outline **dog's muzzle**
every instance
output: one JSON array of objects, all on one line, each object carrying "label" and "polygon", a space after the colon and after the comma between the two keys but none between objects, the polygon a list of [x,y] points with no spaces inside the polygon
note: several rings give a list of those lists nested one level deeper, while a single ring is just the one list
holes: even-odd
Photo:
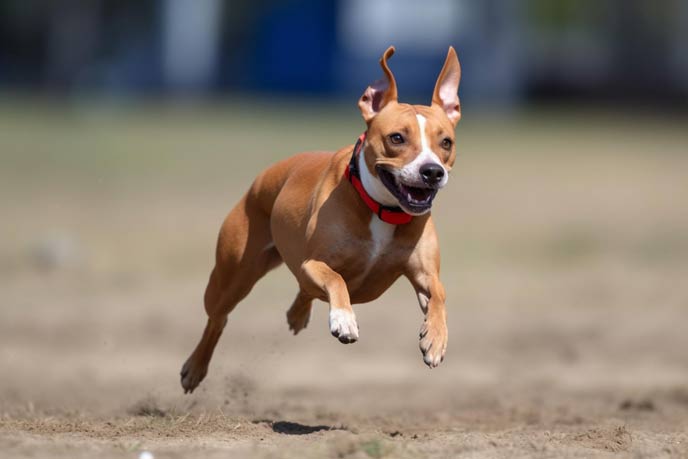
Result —
[{"label": "dog's muzzle", "polygon": [[398,200],[401,207],[410,214],[417,215],[423,214],[431,210],[432,202],[438,191],[440,183],[445,173],[443,168],[439,165],[440,172],[437,171],[434,164],[430,164],[432,170],[426,170],[428,177],[426,180],[422,166],[421,171],[422,183],[410,185],[402,182],[396,174],[381,166],[377,166],[376,170],[381,181],[394,197]]}]

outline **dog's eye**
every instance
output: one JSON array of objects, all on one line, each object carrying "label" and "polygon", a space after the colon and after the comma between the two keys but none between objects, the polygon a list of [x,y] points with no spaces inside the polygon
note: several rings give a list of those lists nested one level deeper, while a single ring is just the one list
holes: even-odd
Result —
[{"label": "dog's eye", "polygon": [[447,149],[445,150],[450,150],[453,144],[453,142],[452,140],[448,138],[444,138],[441,143],[442,148]]},{"label": "dog's eye", "polygon": [[403,144],[405,141],[403,136],[399,133],[394,133],[389,135],[389,140],[390,138],[391,143],[396,145]]}]

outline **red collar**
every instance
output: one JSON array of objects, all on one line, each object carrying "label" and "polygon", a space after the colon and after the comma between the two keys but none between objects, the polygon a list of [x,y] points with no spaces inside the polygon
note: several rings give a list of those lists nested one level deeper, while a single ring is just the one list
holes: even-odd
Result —
[{"label": "red collar", "polygon": [[367,134],[365,131],[359,138],[355,145],[349,165],[345,170],[344,176],[354,187],[363,201],[370,209],[375,214],[383,221],[387,223],[399,225],[408,223],[412,220],[413,216],[405,212],[399,207],[392,207],[383,205],[374,200],[367,192],[363,186],[361,180],[358,165],[358,158]]}]

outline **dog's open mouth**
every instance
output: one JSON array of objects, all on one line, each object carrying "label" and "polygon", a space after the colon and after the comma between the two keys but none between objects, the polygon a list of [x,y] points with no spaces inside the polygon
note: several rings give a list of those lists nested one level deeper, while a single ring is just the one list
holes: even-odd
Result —
[{"label": "dog's open mouth", "polygon": [[426,212],[432,207],[432,201],[437,193],[438,189],[426,187],[416,187],[407,185],[400,182],[394,174],[379,165],[376,169],[381,181],[399,202],[401,207],[410,214],[421,214]]}]

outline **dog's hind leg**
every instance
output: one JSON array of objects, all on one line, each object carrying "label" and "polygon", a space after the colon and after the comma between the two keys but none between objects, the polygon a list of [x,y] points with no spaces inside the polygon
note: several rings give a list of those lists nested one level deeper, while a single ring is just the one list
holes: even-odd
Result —
[{"label": "dog's hind leg", "polygon": [[270,270],[281,264],[282,258],[273,243],[270,230],[269,217],[248,193],[229,214],[222,226],[218,240],[216,259],[216,264],[211,274],[204,299],[208,320],[200,342],[183,366],[181,372],[181,383],[185,393],[192,392],[205,377],[212,354],[226,324],[228,315],[249,292],[257,281]]},{"label": "dog's hind leg", "polygon": [[302,329],[306,328],[310,318],[313,298],[301,290],[300,290],[287,313],[287,321],[289,325],[289,329],[292,330],[294,335],[298,334]]}]

